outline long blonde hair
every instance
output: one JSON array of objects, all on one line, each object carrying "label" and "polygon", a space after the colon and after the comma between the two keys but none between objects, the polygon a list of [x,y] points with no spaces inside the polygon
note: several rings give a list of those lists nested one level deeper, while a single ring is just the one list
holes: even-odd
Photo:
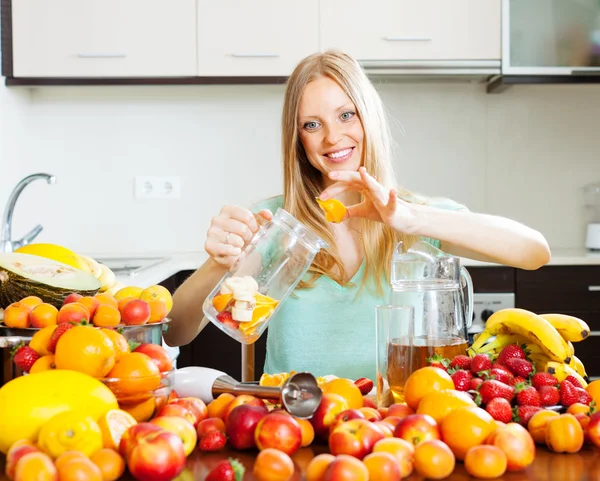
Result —
[{"label": "long blonde hair", "polygon": [[[362,165],[383,185],[389,188],[397,186],[392,164],[391,134],[382,102],[375,88],[357,62],[346,54],[332,49],[322,53],[314,54],[301,61],[287,81],[282,118],[282,145],[284,180],[284,208],[326,241],[331,247],[318,253],[309,271],[312,275],[307,282],[300,283],[298,287],[310,287],[319,276],[327,275],[343,286],[347,281],[344,268],[336,247],[333,230],[315,200],[324,188],[322,174],[311,165],[306,155],[298,133],[298,110],[301,97],[306,85],[317,78],[325,76],[336,82],[353,102],[363,126],[364,132]],[[361,219],[362,237],[366,260],[366,269],[361,289],[370,277],[374,277],[377,293],[382,294],[382,274],[388,277],[391,257],[397,242],[402,241],[405,247],[411,245],[417,238],[402,234],[381,223]],[[398,194],[403,198],[409,197],[409,192],[403,190]]]}]

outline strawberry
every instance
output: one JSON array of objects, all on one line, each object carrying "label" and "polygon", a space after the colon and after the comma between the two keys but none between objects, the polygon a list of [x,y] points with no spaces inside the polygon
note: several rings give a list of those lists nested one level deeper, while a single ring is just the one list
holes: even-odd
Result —
[{"label": "strawberry", "polygon": [[452,360],[450,364],[451,369],[452,368],[464,370],[470,370],[471,364],[471,359],[469,356],[463,355],[456,355]]},{"label": "strawberry", "polygon": [[374,385],[373,381],[367,378],[359,378],[354,382],[359,388],[361,392],[361,394],[366,395],[370,393],[374,386]]},{"label": "strawberry", "polygon": [[578,402],[587,405],[589,405],[592,400],[591,396],[585,389],[576,387],[577,388],[575,388],[579,395],[579,399]]},{"label": "strawberry", "polygon": [[512,381],[514,377],[511,373],[504,369],[492,368],[490,371],[490,377],[506,384],[511,385],[512,385]]},{"label": "strawberry", "polygon": [[580,393],[578,393],[575,386],[571,383],[565,379],[560,385],[559,391],[560,393],[560,401],[562,405],[567,407],[579,401]]},{"label": "strawberry", "polygon": [[553,386],[558,387],[559,383],[557,378],[551,374],[546,372],[538,372],[533,375],[531,380],[532,384],[535,388],[539,390],[541,386]]},{"label": "strawberry", "polygon": [[538,391],[532,386],[528,386],[521,384],[515,385],[516,397],[516,402],[518,405],[539,406],[541,405],[540,397]]},{"label": "strawberry", "polygon": [[40,356],[34,349],[26,345],[21,344],[15,348],[12,355],[15,365],[23,371],[27,373]]},{"label": "strawberry", "polygon": [[454,383],[455,389],[459,391],[468,391],[470,387],[470,383],[473,377],[472,372],[465,370],[458,370],[451,374],[451,377]]},{"label": "strawberry", "polygon": [[224,312],[221,312],[216,316],[218,320],[226,326],[232,329],[236,330],[240,327],[237,321],[233,320],[231,312],[227,311],[222,311]]},{"label": "strawberry", "polygon": [[478,354],[472,358],[471,363],[471,372],[476,375],[480,372],[488,370],[491,368],[492,364],[490,357],[486,354]]},{"label": "strawberry", "polygon": [[518,384],[527,384],[527,380],[519,376],[514,376],[509,384],[513,386],[515,386]]},{"label": "strawberry", "polygon": [[474,377],[470,380],[469,389],[467,390],[472,390],[477,391],[484,381],[482,379]]},{"label": "strawberry", "polygon": [[243,477],[245,469],[243,465],[236,459],[229,458],[220,462],[210,471],[204,481],[241,481]]},{"label": "strawberry", "polygon": [[529,421],[534,414],[543,408],[536,406],[520,405],[522,406],[516,406],[513,411],[513,421],[519,423],[526,428]]},{"label": "strawberry", "polygon": [[513,387],[496,380],[486,380],[479,388],[479,394],[481,398],[481,401],[485,404],[489,403],[492,399],[499,397],[503,398],[509,401],[513,399],[515,390]]},{"label": "strawberry", "polygon": [[572,375],[568,375],[565,379],[567,381],[577,388],[583,388],[583,387],[577,378]]},{"label": "strawberry", "polygon": [[76,325],[75,323],[67,322],[59,323],[57,327],[52,333],[48,343],[48,351],[55,354],[56,345],[59,339],[66,331],[70,329]]},{"label": "strawberry", "polygon": [[494,398],[486,405],[485,409],[494,419],[502,422],[507,423],[511,422],[513,413],[511,405],[509,401],[503,398]]},{"label": "strawberry", "polygon": [[432,357],[427,358],[428,363],[431,367],[435,367],[443,370],[447,372],[448,367],[449,363],[449,360],[445,358],[442,358],[440,354],[435,353]]},{"label": "strawberry", "polygon": [[511,358],[506,361],[506,365],[513,374],[524,378],[528,378],[533,371],[532,363],[524,359],[516,358]]},{"label": "strawberry", "polygon": [[542,406],[553,406],[557,405],[560,401],[560,394],[558,389],[554,386],[544,385],[539,388],[539,392],[540,402]]},{"label": "strawberry", "polygon": [[213,452],[218,451],[224,448],[226,444],[226,436],[222,431],[218,430],[214,430],[208,432],[201,437],[199,441],[199,450],[205,452]]},{"label": "strawberry", "polygon": [[506,362],[510,359],[521,359],[526,360],[526,354],[524,350],[520,345],[516,344],[510,344],[505,347],[500,353],[496,361],[502,365],[507,365]]}]

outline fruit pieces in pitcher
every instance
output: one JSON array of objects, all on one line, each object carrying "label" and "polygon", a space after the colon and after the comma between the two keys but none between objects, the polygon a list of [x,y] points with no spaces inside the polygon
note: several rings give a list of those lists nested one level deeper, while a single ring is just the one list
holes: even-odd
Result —
[{"label": "fruit pieces in pitcher", "polygon": [[238,329],[246,336],[252,335],[260,324],[266,321],[277,307],[278,301],[262,294],[258,293],[258,285],[253,277],[247,276],[232,276],[224,281],[218,294],[214,297],[212,302],[214,307],[218,312],[217,319],[231,329]]}]

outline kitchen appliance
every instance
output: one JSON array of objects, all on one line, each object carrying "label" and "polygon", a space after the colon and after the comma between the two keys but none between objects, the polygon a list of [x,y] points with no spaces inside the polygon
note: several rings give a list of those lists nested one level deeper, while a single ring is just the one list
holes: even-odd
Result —
[{"label": "kitchen appliance", "polygon": [[108,257],[106,258],[98,258],[96,259],[99,263],[103,264],[114,272],[116,276],[124,276],[135,277],[145,270],[165,262],[170,258],[166,257]]},{"label": "kitchen appliance", "polygon": [[587,225],[586,240],[585,247],[592,251],[600,251],[600,183],[591,184],[584,187],[585,205],[589,215],[589,221]]},{"label": "kitchen appliance", "polygon": [[515,307],[515,293],[474,293],[473,298],[473,317],[472,324],[468,331],[469,333],[469,339],[472,343],[472,335],[485,331],[485,324],[488,318],[495,312],[504,309]]},{"label": "kitchen appliance", "polygon": [[315,377],[311,373],[301,372],[292,374],[281,387],[262,386],[255,382],[246,383],[237,381],[223,372],[214,369],[196,366],[188,366],[174,371],[173,389],[182,397],[198,397],[207,404],[223,393],[230,393],[236,396],[246,394],[277,403],[281,403],[287,411],[298,418],[307,419],[311,417],[321,402],[322,392],[318,385]]}]

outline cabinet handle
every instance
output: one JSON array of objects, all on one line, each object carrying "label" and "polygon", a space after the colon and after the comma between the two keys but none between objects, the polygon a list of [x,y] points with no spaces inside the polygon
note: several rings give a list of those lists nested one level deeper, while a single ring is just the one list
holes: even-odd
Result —
[{"label": "cabinet handle", "polygon": [[232,53],[231,55],[232,57],[241,58],[277,58],[281,56],[279,54],[271,53]]},{"label": "cabinet handle", "polygon": [[600,336],[600,331],[596,331],[592,330],[589,335],[590,337],[593,336]]},{"label": "cabinet handle", "polygon": [[123,58],[127,57],[127,55],[123,53],[79,53],[76,55],[80,58]]},{"label": "cabinet handle", "polygon": [[393,37],[387,36],[382,38],[384,39],[382,40],[393,42],[423,42],[432,41],[432,38],[428,37],[417,37],[419,36],[411,37],[406,37],[402,36],[398,37]]},{"label": "cabinet handle", "polygon": [[587,287],[590,292],[600,292],[600,285],[591,285]]}]

